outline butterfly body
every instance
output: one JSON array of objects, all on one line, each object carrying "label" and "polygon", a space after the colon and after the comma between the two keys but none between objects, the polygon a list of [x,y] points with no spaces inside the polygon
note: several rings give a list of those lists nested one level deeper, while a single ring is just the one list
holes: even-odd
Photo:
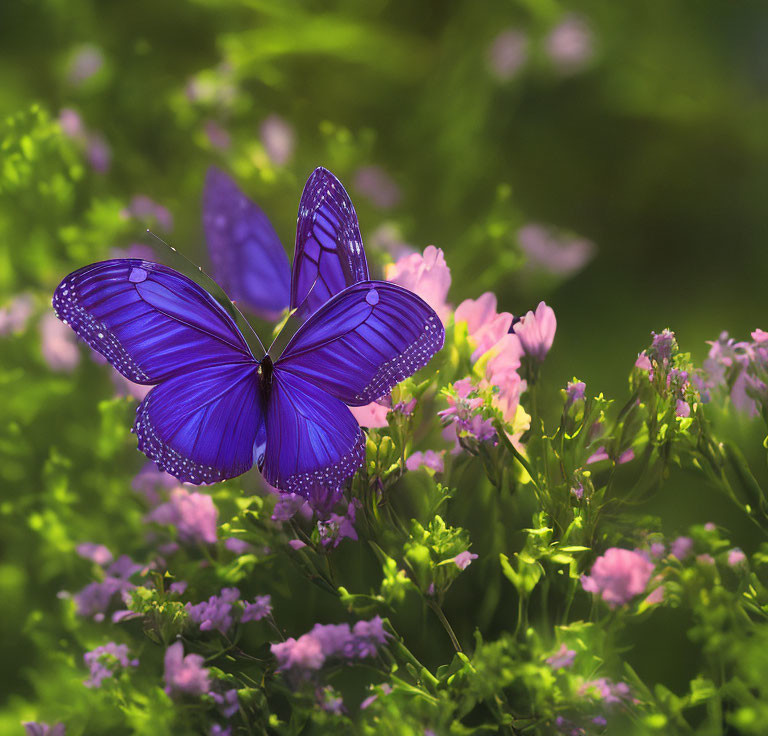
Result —
[{"label": "butterfly body", "polygon": [[[278,357],[254,354],[230,313],[196,282],[167,266],[139,259],[115,259],[84,267],[66,277],[54,293],[53,304],[56,314],[130,381],[154,386],[137,410],[134,428],[140,450],[179,480],[196,484],[213,483],[240,475],[256,464],[268,482],[280,490],[308,496],[320,489],[338,489],[363,464],[366,438],[348,407],[368,404],[389,392],[394,385],[425,365],[442,346],[445,330],[433,310],[415,294],[393,284],[368,280],[364,260],[352,269],[367,276],[339,289],[333,278],[320,279],[322,263],[333,263],[323,259],[308,259],[314,280],[333,292],[321,303],[313,302],[311,288],[301,305],[305,319]],[[315,221],[322,224],[326,252],[348,260],[356,245],[347,235],[358,226],[338,222],[334,249],[327,240],[328,218],[322,209],[327,199],[320,196]],[[297,241],[297,259],[304,253]],[[351,206],[336,210],[349,214]]]}]

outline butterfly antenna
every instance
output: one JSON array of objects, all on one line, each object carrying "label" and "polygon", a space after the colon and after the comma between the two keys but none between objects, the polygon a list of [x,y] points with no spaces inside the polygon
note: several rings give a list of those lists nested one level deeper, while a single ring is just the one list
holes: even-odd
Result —
[{"label": "butterfly antenna", "polygon": [[266,355],[267,351],[265,351],[264,346],[259,337],[249,322],[235,303],[231,301],[224,291],[213,278],[204,271],[201,266],[197,265],[187,257],[148,228],[146,232],[168,249],[173,252],[175,258],[179,258],[183,260],[189,268],[201,274],[202,279],[205,283],[205,288],[220,302],[222,298],[226,303],[228,303],[241,319],[237,321],[245,324],[256,339],[263,353]]},{"label": "butterfly antenna", "polygon": [[309,298],[319,279],[319,272],[306,295],[298,307],[294,308],[290,313],[279,332],[274,338],[267,352],[269,353],[272,349],[285,330],[293,315],[303,308]]}]

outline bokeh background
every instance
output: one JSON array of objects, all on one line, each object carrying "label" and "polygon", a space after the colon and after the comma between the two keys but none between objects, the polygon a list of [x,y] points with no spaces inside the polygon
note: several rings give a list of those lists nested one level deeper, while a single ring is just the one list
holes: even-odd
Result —
[{"label": "bokeh background", "polygon": [[[268,214],[291,253],[297,204],[305,178],[317,164],[330,168],[348,186],[371,258],[379,267],[404,251],[438,245],[452,270],[452,302],[493,290],[502,308],[520,315],[544,298],[557,312],[558,331],[545,376],[558,387],[576,375],[594,392],[622,398],[629,369],[653,329],[674,328],[682,348],[701,358],[722,329],[738,337],[766,324],[768,252],[768,11],[761,0],[630,2],[530,0],[452,2],[197,0],[106,2],[98,0],[5,0],[0,12],[0,308],[25,294],[34,320],[40,321],[55,285],[69,270],[136,243],[151,244],[144,231],[148,225],[195,261],[206,264],[199,199],[206,168],[214,163],[229,171]],[[114,448],[124,437],[84,430],[105,421],[97,403],[115,392],[104,369],[82,354],[77,362],[45,353],[46,321],[16,331],[6,311],[0,358],[0,732],[12,733],[33,702],[56,697],[57,651],[65,640],[67,623],[52,623],[57,597],[76,563],[63,554],[88,535],[101,536],[127,513],[115,500],[98,457],[115,462]],[[694,479],[681,475],[674,501],[650,506],[672,529],[679,519],[743,523]],[[75,466],[89,488],[100,482],[102,515],[87,516],[77,489],[57,480]],[[746,419],[731,427],[765,478],[758,428]],[[685,656],[685,621],[657,623],[656,642]],[[127,476],[142,464],[134,451],[117,454]],[[636,667],[649,667],[659,651],[637,654]]]}]

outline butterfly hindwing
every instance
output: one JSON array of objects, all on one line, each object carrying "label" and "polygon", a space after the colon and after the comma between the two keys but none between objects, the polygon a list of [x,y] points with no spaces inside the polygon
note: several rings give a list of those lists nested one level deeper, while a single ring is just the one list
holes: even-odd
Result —
[{"label": "butterfly hindwing", "polygon": [[90,265],[67,276],[55,291],[53,302],[56,314],[128,379],[142,384],[156,384],[137,410],[135,428],[142,451],[182,481],[205,483],[240,475],[253,465],[253,447],[258,436],[263,436],[263,411],[257,373],[259,365],[231,317],[212,297],[187,277],[165,266],[138,259],[118,259]]},{"label": "butterfly hindwing", "polygon": [[250,311],[267,319],[274,319],[288,306],[290,299],[290,267],[287,256],[276,232],[264,212],[240,190],[235,182],[221,170],[211,167],[207,173],[203,196],[203,221],[207,242],[216,280],[234,301],[242,304]]},{"label": "butterfly hindwing", "polygon": [[300,201],[295,250],[291,281],[291,308],[298,308],[297,316],[305,320],[333,296],[351,284],[368,279],[368,269],[356,214],[350,198],[337,178],[325,168],[317,168],[308,179]]},{"label": "butterfly hindwing", "polygon": [[300,327],[276,363],[276,368],[302,378],[351,406],[361,406],[380,398],[394,386],[427,364],[434,354],[442,348],[444,340],[444,327],[433,309],[415,294],[395,284],[377,281],[365,281],[348,287],[329,301]]},{"label": "butterfly hindwing", "polygon": [[362,431],[346,405],[320,388],[289,372],[282,372],[275,366],[266,411],[266,424],[268,436],[265,459],[262,471],[267,481],[281,490],[308,496],[313,488],[336,489],[362,465],[364,459],[365,443]]}]

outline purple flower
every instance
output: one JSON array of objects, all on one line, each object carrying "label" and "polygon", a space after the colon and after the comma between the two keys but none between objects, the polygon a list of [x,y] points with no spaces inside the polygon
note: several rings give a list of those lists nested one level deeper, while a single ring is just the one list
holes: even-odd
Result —
[{"label": "purple flower", "polygon": [[598,679],[587,681],[580,687],[578,691],[580,695],[591,694],[602,700],[606,703],[617,703],[622,701],[628,699],[630,692],[629,686],[624,682],[615,683],[605,678],[598,678]]},{"label": "purple flower", "polygon": [[385,683],[379,687],[379,693],[372,694],[363,700],[360,705],[360,709],[363,710],[367,709],[373,702],[379,698],[379,694],[384,695],[388,695],[392,690],[391,686]]},{"label": "purple flower", "polygon": [[575,660],[576,652],[567,648],[567,647],[563,642],[557,652],[546,659],[546,663],[555,671],[563,668],[567,668],[571,666]]},{"label": "purple flower", "polygon": [[26,292],[14,297],[8,305],[0,310],[0,338],[13,333],[23,332],[34,310],[34,298]]},{"label": "purple flower", "polygon": [[391,209],[400,201],[401,193],[397,185],[388,173],[379,166],[372,165],[359,168],[355,174],[353,186],[361,195],[371,201],[374,206],[380,209]]},{"label": "purple flower", "polygon": [[410,471],[415,471],[423,466],[436,472],[444,472],[444,466],[443,453],[430,450],[424,452],[418,451],[411,454],[406,461],[406,468]]},{"label": "purple flower", "polygon": [[535,312],[530,311],[517,323],[512,327],[514,332],[519,338],[525,354],[540,362],[544,360],[552,345],[556,330],[556,318],[553,310],[542,301],[537,307]]},{"label": "purple flower", "polygon": [[450,407],[437,413],[446,424],[455,424],[455,432],[458,437],[469,436],[481,442],[495,438],[496,432],[491,420],[483,419],[481,415],[484,403],[482,398],[477,395],[477,390],[468,377],[455,382],[451,387],[452,391],[445,396]]},{"label": "purple flower", "polygon": [[652,332],[652,345],[648,352],[651,360],[661,365],[669,364],[672,358],[672,354],[677,348],[677,344],[674,332],[666,328],[660,333]]},{"label": "purple flower", "polygon": [[679,560],[683,560],[691,553],[694,544],[692,539],[684,536],[680,536],[673,541],[670,549],[671,555],[675,557]]},{"label": "purple flower", "polygon": [[65,736],[65,725],[62,723],[58,723],[52,726],[42,722],[21,722],[26,731],[26,736]]},{"label": "purple flower", "polygon": [[271,595],[257,596],[253,603],[245,603],[245,607],[241,619],[241,623],[245,623],[251,621],[258,621],[272,614]]},{"label": "purple flower", "polygon": [[50,369],[56,372],[70,373],[76,368],[80,361],[80,354],[77,347],[77,339],[75,333],[66,325],[58,319],[54,313],[50,311],[45,313],[41,319],[39,327],[41,336],[41,351],[44,359]]},{"label": "purple flower", "polygon": [[91,651],[85,653],[84,660],[90,671],[90,678],[84,682],[85,686],[91,688],[100,687],[104,679],[112,677],[119,669],[138,666],[138,659],[128,659],[128,646],[124,644],[118,645],[112,641]]},{"label": "purple flower", "polygon": [[238,588],[224,588],[219,596],[213,595],[206,601],[196,604],[187,603],[185,607],[190,618],[193,622],[198,623],[201,631],[217,630],[224,634],[233,626],[232,604],[239,599],[240,594]]},{"label": "purple flower", "polygon": [[609,548],[603,556],[598,557],[593,565],[589,576],[583,575],[581,581],[585,591],[599,594],[612,608],[627,603],[634,597],[644,592],[655,566],[641,553],[621,548]]},{"label": "purple flower", "polygon": [[587,465],[603,461],[609,459],[609,456],[604,446],[600,446],[593,454],[589,456],[585,462]]},{"label": "purple flower", "polygon": [[143,494],[150,505],[155,506],[159,504],[160,500],[158,489],[167,489],[169,490],[178,486],[178,481],[172,476],[158,469],[155,463],[151,462],[147,462],[133,479],[131,484],[134,491]]},{"label": "purple flower", "polygon": [[594,244],[588,240],[581,238],[571,238],[558,236],[552,229],[542,225],[532,223],[521,228],[517,234],[518,243],[532,265],[559,276],[568,277],[582,269],[593,257],[595,250]]},{"label": "purple flower", "polygon": [[230,148],[231,144],[231,136],[224,127],[214,120],[207,120],[204,125],[204,131],[211,146],[220,150],[226,150]]},{"label": "purple flower", "polygon": [[77,50],[70,63],[68,75],[70,82],[79,86],[97,74],[102,69],[104,62],[103,52],[97,46],[90,44],[85,44]]},{"label": "purple flower", "polygon": [[734,548],[728,551],[727,561],[729,566],[734,567],[741,565],[746,562],[746,556],[742,550],[738,548]]},{"label": "purple flower", "polygon": [[423,255],[416,253],[401,258],[394,264],[389,264],[386,268],[386,280],[399,285],[415,293],[430,305],[444,324],[448,321],[451,311],[446,299],[451,282],[451,275],[443,254],[442,250],[430,245],[425,248]]},{"label": "purple flower", "polygon": [[231,736],[232,731],[230,726],[223,726],[215,722],[211,727],[209,734],[209,736]]},{"label": "purple flower", "polygon": [[376,402],[373,402],[366,405],[355,407],[348,407],[360,426],[370,428],[384,428],[388,426],[387,415],[391,409]]},{"label": "purple flower", "polygon": [[648,371],[652,370],[652,364],[649,357],[645,352],[641,352],[638,356],[634,366],[643,371]]},{"label": "purple flower", "polygon": [[284,670],[294,669],[299,670],[318,670],[323,666],[325,659],[320,642],[311,634],[307,633],[296,639],[292,637],[281,643],[271,644],[271,650],[278,662],[278,670]]},{"label": "purple flower", "polygon": [[228,719],[232,717],[239,709],[239,703],[238,694],[236,689],[231,689],[222,694],[211,691],[209,694],[219,707],[223,716]]},{"label": "purple flower", "polygon": [[357,542],[358,536],[354,526],[356,514],[356,506],[354,501],[348,504],[347,513],[343,515],[332,513],[327,521],[318,521],[317,526],[323,546],[329,546],[338,547],[343,538],[349,538]]},{"label": "purple flower", "polygon": [[106,546],[93,543],[81,543],[76,549],[77,554],[83,558],[90,560],[101,566],[105,566],[112,561],[113,555]]},{"label": "purple flower", "polygon": [[488,50],[488,64],[495,76],[502,81],[507,81],[513,78],[526,62],[528,57],[528,39],[524,33],[514,28],[508,28],[497,35],[492,42]]},{"label": "purple flower", "polygon": [[585,394],[586,384],[581,381],[574,381],[572,382],[568,382],[566,389],[566,408],[570,407],[574,402],[584,400],[585,398]]},{"label": "purple flower", "polygon": [[703,553],[696,557],[696,561],[701,564],[710,565],[715,565],[715,560],[711,555],[707,553]]},{"label": "purple flower", "polygon": [[657,559],[663,557],[666,551],[664,543],[659,542],[653,542],[650,547],[650,553],[652,557]]},{"label": "purple flower", "polygon": [[453,561],[458,568],[463,571],[472,563],[472,561],[478,558],[478,555],[467,551],[463,551],[454,557]]},{"label": "purple flower", "polygon": [[545,40],[545,47],[548,55],[557,68],[563,73],[569,73],[577,71],[584,67],[593,56],[593,34],[586,20],[582,17],[575,15],[567,15],[550,33]]},{"label": "purple flower", "polygon": [[290,547],[296,551],[303,548],[307,546],[306,543],[299,539],[293,539],[288,542]]},{"label": "purple flower", "polygon": [[110,169],[112,155],[110,146],[105,137],[100,133],[93,131],[88,131],[86,135],[85,145],[87,158],[92,169],[98,173],[105,173]]},{"label": "purple flower", "polygon": [[290,493],[280,493],[278,500],[275,504],[271,518],[274,521],[284,522],[290,520],[308,503],[305,497],[298,494]]},{"label": "purple flower", "polygon": [[277,166],[282,166],[288,163],[293,155],[295,144],[295,132],[293,127],[286,121],[276,114],[272,114],[263,121],[260,127],[260,138],[266,152],[273,164]]},{"label": "purple flower", "polygon": [[101,582],[92,582],[73,596],[77,609],[78,615],[92,617],[97,620],[101,620],[116,594],[126,595],[134,586],[128,578],[140,570],[141,566],[136,564],[124,554],[107,568],[105,579]]},{"label": "purple flower", "polygon": [[580,482],[578,485],[570,489],[571,494],[578,500],[580,501],[583,499],[584,493],[583,485]]},{"label": "purple flower", "polygon": [[210,689],[209,671],[203,667],[204,659],[201,655],[194,654],[184,655],[183,643],[179,641],[167,648],[164,661],[164,677],[166,685],[165,690],[168,695],[183,694],[198,696],[207,693]]},{"label": "purple flower", "polygon": [[217,539],[216,529],[218,512],[210,496],[195,492],[191,493],[181,486],[171,492],[170,501],[154,509],[146,518],[146,520],[177,527],[179,538],[182,542],[210,544],[215,543]]},{"label": "purple flower", "polygon": [[253,549],[252,545],[245,541],[234,537],[230,537],[226,539],[224,544],[226,549],[238,555],[241,555]]},{"label": "purple flower", "polygon": [[169,231],[173,229],[173,217],[167,208],[157,203],[149,197],[140,193],[132,198],[128,208],[128,214],[138,219],[145,220],[155,220],[164,230]]}]

